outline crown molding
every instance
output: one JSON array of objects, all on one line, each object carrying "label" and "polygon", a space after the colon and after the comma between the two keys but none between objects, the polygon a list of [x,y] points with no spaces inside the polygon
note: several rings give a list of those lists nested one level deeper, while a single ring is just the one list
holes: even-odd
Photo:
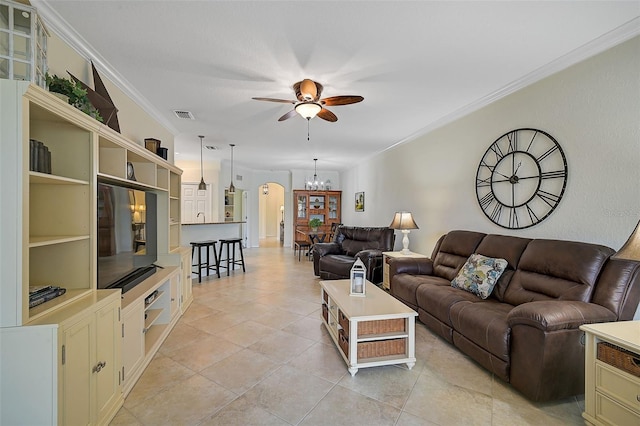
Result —
[{"label": "crown molding", "polygon": [[37,9],[38,15],[42,18],[50,32],[54,32],[58,36],[88,62],[92,61],[96,67],[101,73],[118,87],[124,94],[128,96],[149,115],[160,124],[170,131],[174,136],[179,133],[177,129],[131,84],[98,52],[78,33],[73,29],[69,23],[50,6],[50,0],[31,0],[30,3]]},{"label": "crown molding", "polygon": [[630,21],[611,31],[560,57],[515,81],[453,112],[432,122],[428,125],[381,151],[384,152],[424,135],[465,116],[541,80],[620,44],[640,34],[640,17],[636,17]]}]

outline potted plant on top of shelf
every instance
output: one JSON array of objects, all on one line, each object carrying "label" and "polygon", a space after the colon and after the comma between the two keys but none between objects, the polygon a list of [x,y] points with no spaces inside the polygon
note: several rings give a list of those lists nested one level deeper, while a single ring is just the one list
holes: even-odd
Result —
[{"label": "potted plant on top of shelf", "polygon": [[91,103],[87,95],[87,91],[84,89],[73,80],[63,78],[56,75],[51,75],[47,73],[46,78],[47,85],[50,92],[60,94],[65,96],[68,103],[88,115],[100,122],[103,122],[103,119],[98,111]]},{"label": "potted plant on top of shelf", "polygon": [[319,227],[324,223],[318,218],[312,218],[309,222],[309,226],[312,232],[316,232],[318,231],[318,227]]}]

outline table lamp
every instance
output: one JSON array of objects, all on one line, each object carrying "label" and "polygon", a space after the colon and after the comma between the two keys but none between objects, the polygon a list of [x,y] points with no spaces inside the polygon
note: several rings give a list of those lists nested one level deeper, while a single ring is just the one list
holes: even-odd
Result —
[{"label": "table lamp", "polygon": [[628,239],[621,249],[612,256],[612,258],[623,259],[627,260],[640,261],[640,223],[639,221],[633,232]]},{"label": "table lamp", "polygon": [[400,253],[407,255],[411,253],[409,249],[409,240],[408,235],[411,229],[419,229],[414,220],[412,216],[411,212],[396,212],[392,222],[389,227],[395,229],[401,230],[403,234],[403,248]]}]

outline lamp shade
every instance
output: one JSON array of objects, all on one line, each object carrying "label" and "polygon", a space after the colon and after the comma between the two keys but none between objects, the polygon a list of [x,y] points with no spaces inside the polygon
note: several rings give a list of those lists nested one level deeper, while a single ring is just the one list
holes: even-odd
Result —
[{"label": "lamp shade", "polygon": [[312,102],[302,102],[295,106],[296,112],[300,114],[304,118],[309,119],[313,118],[321,111],[322,107],[318,103]]},{"label": "lamp shade", "polygon": [[419,229],[412,216],[412,212],[396,212],[392,222],[389,227],[393,229],[403,230],[414,229]]},{"label": "lamp shade", "polygon": [[639,221],[633,232],[630,236],[626,242],[619,251],[612,256],[612,258],[623,259],[627,260],[640,261],[640,223]]}]

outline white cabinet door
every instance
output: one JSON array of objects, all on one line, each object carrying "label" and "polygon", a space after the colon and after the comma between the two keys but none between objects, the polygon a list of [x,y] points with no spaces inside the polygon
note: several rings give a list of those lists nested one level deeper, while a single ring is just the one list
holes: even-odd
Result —
[{"label": "white cabinet door", "polygon": [[96,330],[96,363],[92,369],[95,379],[96,424],[103,424],[120,395],[120,367],[121,351],[120,300],[114,300],[113,302],[101,309],[95,314],[96,318],[95,324]]},{"label": "white cabinet door", "polygon": [[61,404],[62,408],[60,424],[69,425],[86,425],[91,423],[92,415],[91,411],[92,403],[91,379],[95,356],[95,347],[91,344],[95,330],[94,316],[89,315],[72,325],[62,330],[61,341],[63,345],[63,350],[61,392]]},{"label": "white cabinet door", "polygon": [[123,311],[122,360],[124,377],[123,388],[123,393],[126,396],[133,386],[135,382],[133,379],[138,376],[136,372],[141,366],[145,356],[145,343],[143,330],[144,328],[144,304],[142,298],[138,302],[126,307]]}]

